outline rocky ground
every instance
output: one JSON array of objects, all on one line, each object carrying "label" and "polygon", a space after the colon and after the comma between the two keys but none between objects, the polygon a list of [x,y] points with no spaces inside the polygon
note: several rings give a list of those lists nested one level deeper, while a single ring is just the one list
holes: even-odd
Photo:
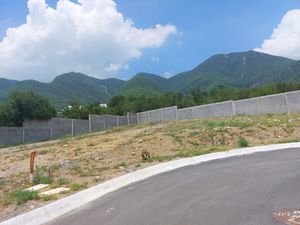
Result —
[{"label": "rocky ground", "polygon": [[[36,144],[32,144],[0,149],[1,162],[0,167],[0,221],[43,205],[86,188],[124,174],[165,161],[172,160],[178,158],[189,157],[219,151],[223,151],[240,147],[300,141],[300,114],[285,115],[244,116],[232,118],[204,119],[124,127],[120,127],[101,132]],[[32,151],[37,151],[36,164],[41,178],[40,183],[47,182],[51,183],[48,189],[60,187],[67,187],[71,189],[69,192],[53,196],[33,198],[36,200],[23,199],[11,193],[33,186],[29,182],[29,156]],[[144,149],[151,154],[151,158],[147,160],[142,159],[141,154]]]}]

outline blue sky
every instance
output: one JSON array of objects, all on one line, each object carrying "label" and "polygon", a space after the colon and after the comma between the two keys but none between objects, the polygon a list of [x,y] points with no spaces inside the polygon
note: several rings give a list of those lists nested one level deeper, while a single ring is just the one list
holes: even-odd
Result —
[{"label": "blue sky", "polygon": [[[288,11],[300,8],[300,0],[245,0],[243,1],[231,0],[224,1],[217,0],[116,0],[118,12],[123,14],[124,18],[129,18],[134,22],[134,26],[139,29],[151,28],[157,24],[167,25],[172,24],[178,32],[165,38],[164,42],[157,47],[144,47],[140,49],[142,54],[138,57],[126,58],[126,65],[112,74],[104,75],[107,77],[112,76],[127,79],[139,72],[145,72],[168,76],[169,75],[192,69],[209,57],[215,54],[250,50],[262,46],[263,41],[269,38]],[[0,40],[4,39],[7,27],[17,27],[25,23],[28,12],[26,0],[10,1],[12,0],[0,0]],[[34,78],[46,81],[52,79],[52,76],[39,78],[37,74]],[[48,0],[47,2],[51,7],[55,7],[57,0]],[[5,75],[0,69],[0,77]],[[10,76],[14,78],[22,79],[21,75],[18,77]],[[25,73],[30,74],[30,69],[27,69]],[[27,75],[23,78],[30,78]],[[9,70],[3,70],[4,73]]]}]

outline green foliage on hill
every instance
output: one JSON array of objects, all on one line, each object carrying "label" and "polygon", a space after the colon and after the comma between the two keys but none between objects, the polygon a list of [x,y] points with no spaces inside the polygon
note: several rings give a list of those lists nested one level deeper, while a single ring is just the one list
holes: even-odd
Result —
[{"label": "green foliage on hill", "polygon": [[[5,98],[9,92],[14,91],[33,91],[47,98],[59,109],[72,102],[79,102],[83,104],[91,103],[96,101],[101,102],[108,102],[109,98],[113,96],[118,89],[123,85],[124,81],[116,79],[101,80],[87,76],[83,74],[77,73],[67,73],[69,74],[64,74],[57,77],[50,83],[44,83],[32,80],[21,81],[19,82],[15,82],[11,85],[5,89],[0,89],[0,100]],[[0,87],[6,84],[0,80]]]},{"label": "green foliage on hill", "polygon": [[154,95],[166,92],[170,90],[167,79],[156,75],[144,73],[141,73],[136,75],[131,79],[124,84],[117,93],[119,95],[129,96],[133,96],[137,94],[140,95]]},{"label": "green foliage on hill", "polygon": [[4,103],[0,104],[0,126],[21,126],[25,120],[45,120],[50,118],[56,116],[56,110],[54,106],[49,102],[47,98],[43,97],[32,92],[12,92]]},{"label": "green foliage on hill", "polygon": [[296,63],[296,61],[285,58],[252,51],[247,52],[216,55],[210,58],[191,71],[179,74],[171,78],[170,81],[175,90],[185,93],[189,93],[195,89],[207,89],[216,86],[221,85],[238,88],[246,88],[262,86],[274,82],[282,82],[287,80],[282,79],[282,73],[287,70],[291,66]]}]

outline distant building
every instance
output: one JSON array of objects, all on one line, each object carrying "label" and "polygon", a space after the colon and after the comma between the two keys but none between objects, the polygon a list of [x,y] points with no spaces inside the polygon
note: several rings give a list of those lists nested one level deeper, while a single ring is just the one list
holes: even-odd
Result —
[{"label": "distant building", "polygon": [[100,104],[100,107],[105,108],[109,107],[106,105],[108,104]]}]

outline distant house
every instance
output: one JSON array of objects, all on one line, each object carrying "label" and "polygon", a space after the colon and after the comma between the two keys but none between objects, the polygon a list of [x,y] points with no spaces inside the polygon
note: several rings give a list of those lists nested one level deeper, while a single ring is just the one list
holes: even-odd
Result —
[{"label": "distant house", "polygon": [[100,104],[100,107],[105,108],[109,107],[106,105],[108,104]]}]

